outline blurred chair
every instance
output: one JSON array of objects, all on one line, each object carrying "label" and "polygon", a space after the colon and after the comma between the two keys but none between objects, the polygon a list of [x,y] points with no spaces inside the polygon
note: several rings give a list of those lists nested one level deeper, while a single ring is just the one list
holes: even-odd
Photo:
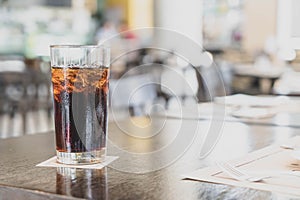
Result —
[{"label": "blurred chair", "polygon": [[[166,106],[167,110],[170,106],[180,103],[184,104],[186,100],[191,99],[196,103],[196,94],[198,86],[198,82],[197,82],[195,70],[189,65],[183,68],[181,67],[166,67],[162,68],[164,69],[161,75],[161,90],[164,98],[165,98],[166,102]],[[173,102],[174,104],[171,103]]]},{"label": "blurred chair", "polygon": [[16,112],[20,112],[22,119],[22,131],[25,132],[27,128],[26,125],[27,125],[26,121],[27,121],[26,117],[28,101],[27,94],[27,88],[29,80],[28,74],[22,71],[2,71],[0,74],[0,88],[1,114],[8,114],[9,120],[7,129],[13,133],[14,133],[14,124],[13,120],[15,116]]},{"label": "blurred chair", "polygon": [[[30,68],[29,64],[25,62],[21,65],[16,65],[20,62],[12,61],[5,61],[0,62],[0,113],[2,118],[8,119],[8,122],[4,123],[2,119],[2,124],[0,124],[2,130],[6,128],[7,132],[6,134],[0,132],[0,137],[9,137],[28,133],[29,129],[33,130],[41,124],[40,117],[38,114],[41,109],[45,110],[47,114],[48,124],[50,123],[51,117],[52,103],[50,89],[50,71],[47,73],[42,72],[39,68]],[[16,120],[17,116],[21,116],[21,129],[18,134],[16,128],[17,127]],[[34,118],[33,120],[32,113],[35,112]],[[30,126],[29,121],[33,122]],[[8,63],[12,65],[9,67]]]},{"label": "blurred chair", "polygon": [[27,60],[26,63],[27,69],[27,73],[30,74],[30,78],[31,78],[27,89],[29,94],[28,97],[31,101],[31,105],[30,106],[32,110],[37,110],[41,109],[45,111],[50,119],[51,117],[51,113],[53,105],[52,99],[51,86],[51,77],[50,64],[49,62],[45,62],[39,59],[35,59],[33,60]]},{"label": "blurred chair", "polygon": [[162,74],[161,79],[162,85],[162,89],[164,93],[168,94],[167,104],[169,104],[172,99],[176,98],[181,101],[181,103],[185,104],[185,101],[189,100],[189,102],[193,101],[196,103],[204,102],[213,101],[214,97],[219,96],[223,96],[230,93],[231,76],[231,72],[227,70],[223,70],[216,66],[213,67],[195,66],[188,65],[187,67],[183,68],[167,68]]},{"label": "blurred chair", "polygon": [[215,97],[223,96],[231,94],[231,90],[232,72],[230,68],[226,69],[221,66],[215,65],[217,66],[212,66],[208,67],[198,66],[194,67],[196,74],[198,84],[197,97],[198,102],[204,102],[213,101]]},{"label": "blurred chair", "polygon": [[173,100],[176,96],[177,101],[180,100],[184,104],[188,104],[184,102],[193,102],[197,103],[211,101],[217,96],[223,96],[227,94],[231,93],[231,89],[232,71],[230,65],[223,62],[214,63],[212,55],[208,52],[203,52],[199,54],[199,65],[195,66],[192,65],[178,56],[172,55],[165,61],[165,65],[170,67],[165,67],[161,77],[162,87],[163,92],[168,94],[167,102],[170,104],[169,100]]},{"label": "blurred chair", "polygon": [[110,80],[110,106],[113,111],[117,111],[124,110],[129,112],[130,116],[147,115],[147,106],[152,104],[154,100],[155,100],[157,96],[156,85],[153,78],[152,74],[140,74],[138,75],[132,75],[118,79],[114,79]]}]

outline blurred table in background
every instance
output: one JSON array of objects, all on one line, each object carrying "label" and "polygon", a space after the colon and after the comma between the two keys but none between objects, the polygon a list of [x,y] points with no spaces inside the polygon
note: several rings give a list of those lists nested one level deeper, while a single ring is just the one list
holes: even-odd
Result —
[{"label": "blurred table in background", "polygon": [[165,111],[154,113],[158,117],[165,117],[175,119],[198,120],[217,120],[227,122],[245,123],[250,125],[254,124],[264,126],[274,126],[287,127],[300,128],[300,97],[276,96],[271,95],[257,96],[238,94],[229,96],[215,98],[214,102],[201,103],[197,105],[187,105],[175,108],[171,108]]},{"label": "blurred table in background", "polygon": [[[259,68],[253,65],[235,65],[234,68],[234,76],[238,79],[242,78],[246,78],[250,79],[250,86],[249,91],[245,90],[244,92],[250,92],[251,94],[251,89],[256,89],[257,91],[255,92],[262,94],[272,94],[273,92],[273,88],[275,81],[279,79],[282,75],[286,69],[283,67],[270,66],[270,67]],[[236,85],[238,86],[242,86],[244,82],[236,80]],[[264,80],[267,83],[263,83]]]}]

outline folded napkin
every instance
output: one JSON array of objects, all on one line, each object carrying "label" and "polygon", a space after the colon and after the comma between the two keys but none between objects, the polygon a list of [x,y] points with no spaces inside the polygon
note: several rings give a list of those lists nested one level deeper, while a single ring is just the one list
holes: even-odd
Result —
[{"label": "folded napkin", "polygon": [[[295,150],[282,148],[278,145],[273,145],[251,153],[239,159],[229,162],[247,173],[255,172],[255,174],[272,176],[260,182],[255,182],[239,181],[231,178],[216,165],[197,170],[184,176],[185,179],[188,179],[200,181],[215,183],[230,185],[239,187],[243,187],[267,191],[284,193],[295,196],[300,196],[300,161],[300,157],[295,157]],[[285,143],[295,147],[295,143],[300,145],[300,136],[299,136],[290,139]]]}]

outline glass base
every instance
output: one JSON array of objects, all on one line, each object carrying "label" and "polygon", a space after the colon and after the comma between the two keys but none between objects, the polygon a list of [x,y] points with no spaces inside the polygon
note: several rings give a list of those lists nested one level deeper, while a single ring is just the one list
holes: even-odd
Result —
[{"label": "glass base", "polygon": [[105,149],[103,149],[98,151],[84,152],[75,152],[77,153],[62,152],[56,151],[57,157],[57,162],[64,164],[93,164],[103,162],[105,159],[106,152]]}]

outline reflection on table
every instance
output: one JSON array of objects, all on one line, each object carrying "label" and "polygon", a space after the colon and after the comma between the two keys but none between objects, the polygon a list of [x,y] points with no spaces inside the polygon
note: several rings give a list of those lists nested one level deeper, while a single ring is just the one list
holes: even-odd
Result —
[{"label": "reflection on table", "polygon": [[107,173],[106,169],[94,170],[85,170],[73,168],[68,168],[58,167],[56,175],[56,193],[58,194],[71,196],[80,198],[93,199],[108,199],[107,177]]}]

